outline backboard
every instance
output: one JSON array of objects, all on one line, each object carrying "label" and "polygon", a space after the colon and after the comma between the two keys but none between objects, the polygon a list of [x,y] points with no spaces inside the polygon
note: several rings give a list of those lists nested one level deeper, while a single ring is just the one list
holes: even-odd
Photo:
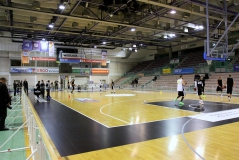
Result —
[{"label": "backboard", "polygon": [[210,60],[225,61],[227,57],[227,54],[226,49],[227,51],[226,44],[224,42],[220,42],[217,46],[212,52],[212,50],[216,44],[218,42],[214,41],[210,41],[209,44],[209,53],[207,53],[207,42],[205,39],[204,44],[204,59],[206,60]]}]

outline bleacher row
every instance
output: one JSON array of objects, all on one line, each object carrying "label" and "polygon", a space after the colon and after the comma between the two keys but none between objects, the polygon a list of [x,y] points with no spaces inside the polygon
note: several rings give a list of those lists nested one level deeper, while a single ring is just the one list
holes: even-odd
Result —
[{"label": "bleacher row", "polygon": [[[179,75],[162,75],[164,76],[160,76],[156,81],[152,81],[153,77],[154,76],[143,77],[139,79],[139,81],[138,88],[141,89],[144,87],[150,86],[150,87],[154,89],[167,88],[168,90],[172,89],[172,90],[176,91],[177,83],[176,83],[178,78],[179,80]],[[234,79],[235,84],[234,89],[233,88],[234,93],[239,93],[239,85],[237,85],[237,82],[239,82],[239,73],[236,72],[232,73],[212,73],[209,78],[205,83],[206,83],[205,88],[205,92],[214,93],[216,93],[217,83],[217,81],[220,75],[222,77],[223,83],[225,83],[228,76],[231,74],[233,79]],[[187,91],[194,88],[194,74],[191,74],[187,75],[183,75],[183,79],[187,82],[187,86],[186,84],[185,89]],[[224,93],[226,91],[225,89]]]},{"label": "bleacher row", "polygon": [[[131,69],[128,73],[137,73],[147,71],[151,71],[155,69],[164,67],[170,64],[170,59],[166,58],[161,58],[161,59],[146,61],[144,61],[140,63],[136,66]],[[197,52],[193,52],[186,55],[184,55],[176,57],[177,58],[179,58],[182,62],[175,68],[182,68],[195,67],[202,63],[205,63],[206,65],[206,62],[203,57],[203,51],[199,51]],[[183,60],[185,61],[182,61]]]}]

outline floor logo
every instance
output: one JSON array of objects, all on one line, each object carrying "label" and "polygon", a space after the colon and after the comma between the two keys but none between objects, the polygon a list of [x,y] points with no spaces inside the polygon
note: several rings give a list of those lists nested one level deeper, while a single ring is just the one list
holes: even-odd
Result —
[{"label": "floor logo", "polygon": [[88,98],[75,98],[76,101],[83,102],[83,103],[90,102],[98,102],[100,101]]},{"label": "floor logo", "polygon": [[239,109],[231,109],[233,110],[229,110],[216,112],[204,114],[200,115],[202,116],[198,115],[194,116],[189,116],[196,119],[197,119],[213,122],[221,121],[229,119],[238,118],[239,116]]}]

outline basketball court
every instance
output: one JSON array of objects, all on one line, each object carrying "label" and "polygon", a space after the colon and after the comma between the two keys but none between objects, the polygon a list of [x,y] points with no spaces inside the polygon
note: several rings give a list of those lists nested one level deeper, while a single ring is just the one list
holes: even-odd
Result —
[{"label": "basketball court", "polygon": [[[239,115],[238,97],[233,98],[229,104],[227,96],[221,97],[213,95],[207,95],[205,101],[204,110],[200,112],[194,110],[194,106],[198,101],[198,96],[195,94],[187,94],[185,98],[184,106],[178,107],[174,101],[178,93],[162,92],[156,92],[125,90],[116,90],[116,94],[111,94],[110,91],[102,92],[75,92],[72,94],[66,91],[52,92],[52,99],[46,103],[36,102],[33,95],[29,96],[32,102],[49,135],[63,159],[164,159],[186,159],[199,159],[198,154],[206,159],[215,159],[215,155],[223,159],[235,159],[239,156],[238,147],[234,142],[239,140],[237,135]],[[193,147],[194,151],[190,150],[189,145]],[[185,135],[185,140],[181,137]]]}]

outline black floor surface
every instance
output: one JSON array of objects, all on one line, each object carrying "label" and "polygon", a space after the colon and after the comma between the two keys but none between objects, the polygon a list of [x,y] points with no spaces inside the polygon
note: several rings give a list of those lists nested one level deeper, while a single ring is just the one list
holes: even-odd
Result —
[{"label": "black floor surface", "polygon": [[[56,147],[58,151],[62,157],[77,154],[113,147],[154,139],[159,138],[175,135],[181,134],[181,130],[183,125],[192,118],[187,117],[179,118],[172,119],[154,122],[140,124],[124,126],[112,128],[108,128],[67,107],[53,100],[44,103],[40,103],[34,100],[34,95],[28,95],[33,105],[48,133]],[[209,122],[195,119],[186,125],[185,132],[189,132],[202,129],[220,125],[239,121],[239,118],[217,122]],[[167,102],[163,102],[160,104],[170,104]]]}]

